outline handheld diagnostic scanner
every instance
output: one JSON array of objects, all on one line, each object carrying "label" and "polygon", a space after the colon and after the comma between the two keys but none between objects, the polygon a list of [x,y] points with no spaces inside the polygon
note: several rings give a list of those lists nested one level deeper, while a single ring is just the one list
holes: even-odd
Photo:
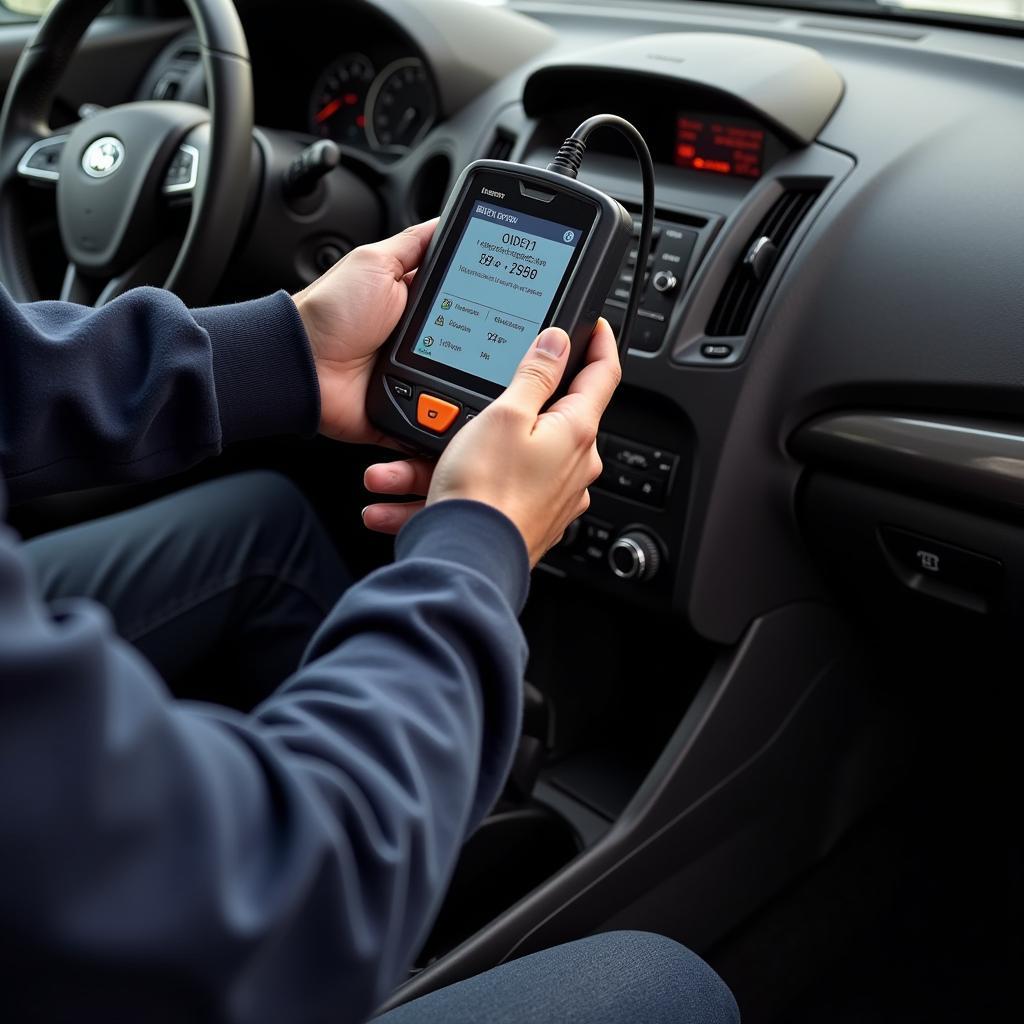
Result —
[{"label": "handheld diagnostic scanner", "polygon": [[[628,246],[634,242],[632,216],[619,202],[575,178],[585,143],[584,139],[570,138],[548,169],[485,159],[467,166],[452,190],[423,264],[415,276],[405,314],[378,357],[367,400],[369,416],[380,429],[409,447],[428,453],[439,453],[458,430],[506,389],[525,351],[546,326],[564,328],[572,342],[561,390],[572,380],[584,359],[586,346]],[[649,227],[646,247],[642,229],[636,266],[642,279],[649,248]],[[645,195],[644,222],[653,218],[652,201]],[[630,304],[621,336],[627,336],[635,303]]]}]

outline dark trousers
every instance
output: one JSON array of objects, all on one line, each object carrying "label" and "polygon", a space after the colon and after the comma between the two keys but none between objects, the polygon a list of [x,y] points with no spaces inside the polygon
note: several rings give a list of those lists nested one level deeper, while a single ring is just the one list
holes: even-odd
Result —
[{"label": "dark trousers", "polygon": [[[212,481],[126,512],[43,536],[25,545],[44,596],[53,603],[64,597],[90,597],[109,609],[120,635],[138,648],[153,664],[177,694],[246,708],[258,703],[294,671],[313,632],[350,581],[331,542],[305,499],[291,483],[274,473],[256,472]],[[730,992],[714,972],[695,955],[671,940],[645,933],[619,932],[589,938],[518,960],[403,1006],[379,1019],[381,1024],[526,1024],[533,1021],[566,1024],[733,1024],[740,1019]]]},{"label": "dark trousers", "polygon": [[335,548],[304,497],[288,480],[271,472],[254,472],[210,481],[131,510],[37,538],[25,546],[43,594],[50,603],[65,597],[89,597],[108,608],[121,636],[142,651],[178,696],[205,699],[248,710],[271,692],[295,670],[314,631],[350,581]]},{"label": "dark trousers", "polygon": [[635,932],[608,932],[526,956],[413,1001],[375,1019],[374,1024],[739,1024],[740,1016],[734,997],[720,977],[699,957],[673,940],[653,933]]}]

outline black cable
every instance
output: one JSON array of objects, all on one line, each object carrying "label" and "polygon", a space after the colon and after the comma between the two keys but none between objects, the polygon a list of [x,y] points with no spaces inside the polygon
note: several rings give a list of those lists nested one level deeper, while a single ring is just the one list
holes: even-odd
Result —
[{"label": "black cable", "polygon": [[631,142],[641,168],[643,191],[641,226],[632,285],[619,340],[619,353],[624,356],[636,316],[650,252],[655,208],[655,185],[653,160],[643,136],[629,121],[615,115],[599,114],[585,120],[562,145],[547,169],[575,179],[579,170],[590,134],[599,127],[615,128]]}]

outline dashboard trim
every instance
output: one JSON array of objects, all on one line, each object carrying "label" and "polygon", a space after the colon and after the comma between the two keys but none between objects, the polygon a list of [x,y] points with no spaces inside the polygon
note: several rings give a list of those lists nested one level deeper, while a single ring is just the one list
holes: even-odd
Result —
[{"label": "dashboard trim", "polygon": [[843,412],[818,418],[795,432],[790,447],[796,456],[814,465],[833,465],[891,477],[903,482],[956,492],[975,501],[980,500],[1018,510],[1024,508],[1024,432],[995,423],[964,418],[940,418],[860,412]]}]

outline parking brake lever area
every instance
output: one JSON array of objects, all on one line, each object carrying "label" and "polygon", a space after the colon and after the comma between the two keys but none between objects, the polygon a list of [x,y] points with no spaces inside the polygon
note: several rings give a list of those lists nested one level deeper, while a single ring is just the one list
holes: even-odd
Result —
[{"label": "parking brake lever area", "polygon": [[546,696],[529,682],[524,682],[524,704],[522,733],[506,786],[505,797],[516,803],[525,803],[531,796],[549,747],[550,709]]}]

